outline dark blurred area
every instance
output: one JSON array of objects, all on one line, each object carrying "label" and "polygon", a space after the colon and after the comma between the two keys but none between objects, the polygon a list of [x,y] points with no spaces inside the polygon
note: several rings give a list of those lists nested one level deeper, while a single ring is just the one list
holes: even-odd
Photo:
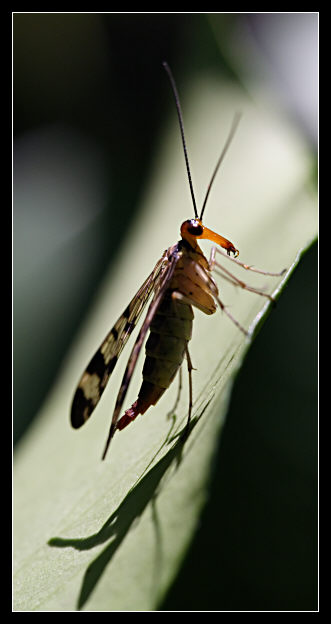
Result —
[{"label": "dark blurred area", "polygon": [[161,64],[163,59],[181,56],[193,34],[195,20],[185,20],[171,16],[72,14],[16,14],[14,18],[14,337],[14,391],[15,403],[14,440],[18,440],[43,400],[105,270],[116,255],[130,220],[137,208],[162,122],[166,115],[165,94],[168,87]]},{"label": "dark blurred area", "polygon": [[[14,61],[14,442],[20,439],[40,407],[88,309],[89,303],[122,243],[143,192],[163,128],[174,105],[161,61],[168,60],[182,92],[189,77],[204,71],[222,73],[240,80],[246,68],[239,66],[228,43],[247,37],[266,62],[267,72],[258,67],[259,81],[265,82],[316,151],[317,92],[317,14],[142,14],[16,13],[13,18]],[[217,459],[210,500],[201,520],[201,526],[179,576],[161,610],[310,610],[316,608],[316,490],[317,348],[316,321],[317,247],[307,253],[252,348],[237,382]],[[305,58],[310,59],[310,65],[301,74]],[[252,409],[247,421],[247,401]]]}]

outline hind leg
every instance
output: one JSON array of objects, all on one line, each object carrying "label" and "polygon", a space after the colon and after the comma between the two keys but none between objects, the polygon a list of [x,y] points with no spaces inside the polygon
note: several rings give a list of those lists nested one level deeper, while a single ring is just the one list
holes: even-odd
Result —
[{"label": "hind leg", "polygon": [[179,379],[177,395],[173,406],[169,411],[167,414],[167,418],[169,419],[172,418],[170,417],[175,418],[175,413],[174,413],[179,403],[182,387],[182,368],[180,365],[179,372]]},{"label": "hind leg", "polygon": [[189,402],[188,417],[184,433],[184,436],[188,435],[190,423],[193,404],[193,394],[192,373],[193,367],[191,359],[187,345],[185,349],[185,350],[187,362],[189,381]]}]

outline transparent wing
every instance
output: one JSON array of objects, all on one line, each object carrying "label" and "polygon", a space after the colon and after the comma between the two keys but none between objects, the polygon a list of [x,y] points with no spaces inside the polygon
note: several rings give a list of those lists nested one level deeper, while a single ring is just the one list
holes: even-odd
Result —
[{"label": "transparent wing", "polygon": [[125,310],[108,334],[91,360],[83,374],[78,385],[73,399],[71,411],[71,423],[74,428],[78,428],[83,425],[90,416],[98,403],[124,347],[139,319],[153,290],[157,290],[162,272],[164,261],[163,255]]}]

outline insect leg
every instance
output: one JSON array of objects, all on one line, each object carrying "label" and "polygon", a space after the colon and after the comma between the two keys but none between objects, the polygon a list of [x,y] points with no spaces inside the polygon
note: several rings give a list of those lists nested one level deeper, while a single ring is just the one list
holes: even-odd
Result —
[{"label": "insect leg", "polygon": [[184,435],[187,435],[189,431],[189,428],[192,410],[193,402],[193,392],[192,377],[192,373],[193,367],[189,352],[187,345],[186,346],[185,350],[186,356],[188,369],[189,381],[189,406],[188,417]]},{"label": "insect leg", "polygon": [[225,305],[220,299],[218,295],[214,294],[215,297],[220,307],[225,313],[228,317],[238,328],[245,336],[249,336],[249,332],[238,322],[236,318],[232,316]]},{"label": "insect leg", "polygon": [[235,263],[239,266],[247,270],[258,273],[263,275],[274,276],[278,277],[285,273],[287,269],[283,269],[282,271],[278,272],[268,272],[254,267],[246,264],[222,251],[219,247],[213,247],[211,251],[210,264],[212,270],[213,265],[215,262],[215,258],[216,252]]},{"label": "insect leg", "polygon": [[[249,332],[233,317],[219,297],[218,289],[214,281],[208,274],[206,270],[199,264],[195,262],[195,268],[196,272],[205,283],[207,288],[209,289],[213,296],[216,300],[220,307],[225,313],[229,318],[238,328],[241,331],[247,336],[249,335]],[[191,305],[196,305],[194,301],[190,301]]]},{"label": "insect leg", "polygon": [[166,418],[170,419],[171,417],[175,417],[174,413],[178,405],[180,399],[182,388],[182,368],[180,365],[179,372],[179,381],[177,395],[173,406],[169,411]]},{"label": "insect leg", "polygon": [[[193,402],[193,393],[192,374],[192,370],[194,370],[188,348],[188,341],[185,346],[185,352],[187,363],[189,379],[189,406],[187,423],[185,428],[184,435],[185,438],[189,431],[189,426],[191,417]],[[178,291],[172,291],[172,298],[175,304],[175,310],[179,302],[190,305],[195,303]],[[180,375],[181,373],[181,367],[180,369]],[[178,394],[177,401],[179,398]]]},{"label": "insect leg", "polygon": [[[273,297],[269,294],[261,290],[254,287],[250,286],[241,280],[215,260],[215,256],[217,249],[216,247],[213,247],[211,251],[209,263],[210,267],[210,270],[214,270],[218,274],[234,285],[243,288],[243,289],[268,298],[270,301],[274,301]],[[220,272],[216,270],[220,268]],[[217,269],[214,269],[215,266]]]}]

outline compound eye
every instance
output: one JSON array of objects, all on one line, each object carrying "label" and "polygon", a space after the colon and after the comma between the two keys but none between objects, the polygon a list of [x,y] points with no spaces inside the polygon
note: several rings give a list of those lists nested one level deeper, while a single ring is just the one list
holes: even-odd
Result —
[{"label": "compound eye", "polygon": [[187,222],[187,232],[193,236],[201,236],[203,233],[203,227],[197,220],[193,219]]}]

